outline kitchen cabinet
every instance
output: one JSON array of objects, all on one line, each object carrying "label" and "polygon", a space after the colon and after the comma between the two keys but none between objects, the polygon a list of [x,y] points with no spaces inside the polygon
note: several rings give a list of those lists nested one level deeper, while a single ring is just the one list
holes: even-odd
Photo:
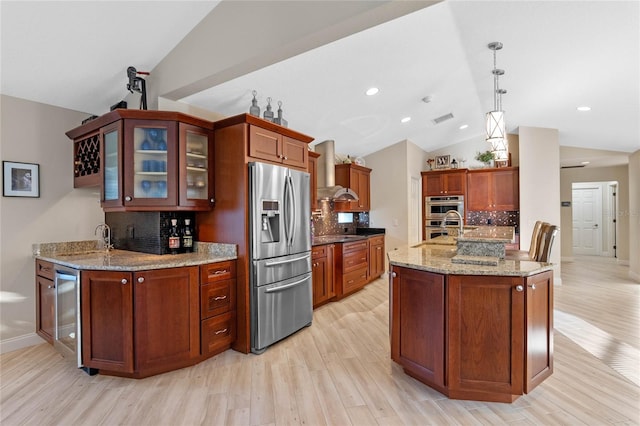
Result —
[{"label": "kitchen cabinet", "polygon": [[368,281],[368,241],[365,239],[352,242],[337,244],[335,252],[335,291],[338,298],[346,296],[364,287]]},{"label": "kitchen cabinet", "polygon": [[466,173],[468,169],[451,169],[453,170],[433,171],[427,171],[421,172],[422,178],[422,186],[423,198],[429,196],[460,195],[465,195],[467,191]]},{"label": "kitchen cabinet", "polygon": [[318,163],[318,158],[321,154],[311,151],[308,152],[309,158],[309,164],[308,169],[310,176],[310,182],[311,190],[310,194],[311,202],[311,211],[317,210],[319,209],[318,202],[317,189],[318,185],[317,180],[318,169],[317,171]]},{"label": "kitchen cabinet", "polygon": [[352,189],[358,196],[360,200],[335,201],[335,210],[342,212],[368,212],[370,209],[370,174],[372,170],[368,168],[354,164],[337,164],[335,167],[335,184]]},{"label": "kitchen cabinet", "polygon": [[530,391],[553,373],[553,271],[546,271],[527,277],[513,276],[461,275],[440,274],[411,268],[392,266],[390,273],[390,322],[391,358],[404,368],[407,373],[451,398],[499,402],[512,402],[521,395]]},{"label": "kitchen cabinet", "polygon": [[201,352],[204,357],[208,358],[230,348],[236,337],[236,261],[226,261],[212,264],[200,265],[201,283],[200,290],[201,346]]},{"label": "kitchen cabinet", "polygon": [[313,307],[315,308],[333,299],[335,295],[334,276],[334,256],[335,244],[327,244],[312,247],[312,270],[313,292]]},{"label": "kitchen cabinet", "polygon": [[384,247],[385,235],[374,235],[369,237],[368,236],[369,252],[368,279],[370,282],[380,277],[385,272],[385,252]]},{"label": "kitchen cabinet", "polygon": [[248,163],[258,161],[283,165],[275,159],[271,161],[253,157],[250,153],[250,135],[252,126],[271,131],[287,137],[287,140],[297,141],[296,145],[304,148],[299,154],[300,160],[296,165],[288,164],[289,168],[308,172],[308,144],[313,138],[293,130],[248,114],[241,114],[214,122],[214,154],[215,160],[214,179],[216,199],[215,208],[210,211],[197,213],[195,221],[198,225],[196,240],[208,242],[224,242],[230,244],[236,244],[238,256],[237,262],[236,313],[236,338],[232,347],[239,352],[248,353],[251,348],[250,272],[249,267],[250,240],[248,211],[250,211],[248,190],[249,186]]},{"label": "kitchen cabinet", "polygon": [[53,344],[55,329],[55,295],[54,270],[54,265],[50,262],[40,260],[36,260],[36,330],[37,334],[51,344]]},{"label": "kitchen cabinet", "polygon": [[409,374],[415,374],[427,381],[429,385],[442,392],[444,391],[446,362],[445,357],[445,297],[446,293],[445,284],[445,279],[443,275],[406,268],[393,267],[390,298],[391,310],[391,358],[396,362],[402,365]]},{"label": "kitchen cabinet", "polygon": [[110,271],[83,271],[81,275],[82,337],[83,362],[86,367],[100,369],[102,373],[122,374],[138,378],[172,370],[196,363],[200,355],[200,295],[198,266],[132,272]]},{"label": "kitchen cabinet", "polygon": [[248,152],[249,156],[259,160],[265,160],[271,163],[304,169],[308,168],[308,144],[277,132],[260,127],[256,125],[251,125],[249,129]]},{"label": "kitchen cabinet", "polygon": [[507,168],[487,169],[469,170],[467,177],[467,181],[468,193],[466,198],[467,206],[467,211],[515,211],[519,209],[519,175],[518,168],[509,167]]},{"label": "kitchen cabinet", "polygon": [[[115,110],[68,132],[67,136],[74,140],[74,187],[95,185],[96,179],[101,188],[101,205],[105,211],[147,211],[180,210],[203,211],[211,209],[214,199],[214,186],[212,169],[213,123],[198,118],[175,112],[136,110]],[[87,154],[91,149],[97,149],[98,153]],[[99,161],[93,159],[97,154]]]}]

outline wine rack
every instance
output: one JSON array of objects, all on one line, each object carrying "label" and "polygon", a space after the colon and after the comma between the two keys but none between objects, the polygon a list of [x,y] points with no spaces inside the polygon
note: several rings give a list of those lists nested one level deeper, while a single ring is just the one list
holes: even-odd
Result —
[{"label": "wine rack", "polygon": [[74,187],[99,186],[101,182],[100,157],[100,133],[96,132],[74,141]]}]

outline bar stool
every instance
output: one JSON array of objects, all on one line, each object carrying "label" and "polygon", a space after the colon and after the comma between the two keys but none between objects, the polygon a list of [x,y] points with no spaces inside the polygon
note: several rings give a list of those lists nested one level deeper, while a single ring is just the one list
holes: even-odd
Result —
[{"label": "bar stool", "polygon": [[507,250],[505,255],[505,259],[510,260],[525,260],[536,261],[538,255],[538,251],[540,246],[542,242],[542,230],[544,225],[549,225],[548,223],[541,221],[536,221],[533,229],[529,251],[519,250]]},{"label": "bar stool", "polygon": [[542,233],[541,244],[539,248],[538,253],[536,260],[539,262],[548,262],[555,237],[558,232],[559,228],[556,226],[547,224],[547,226],[543,226]]}]

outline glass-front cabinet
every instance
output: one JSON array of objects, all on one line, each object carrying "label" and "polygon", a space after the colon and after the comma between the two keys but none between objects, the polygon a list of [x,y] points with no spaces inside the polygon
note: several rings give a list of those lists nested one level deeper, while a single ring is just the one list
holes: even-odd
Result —
[{"label": "glass-front cabinet", "polygon": [[213,200],[213,173],[209,165],[214,163],[211,157],[213,150],[211,145],[212,137],[212,130],[205,129],[196,126],[179,123],[179,180],[180,184],[179,193],[179,206],[197,206],[208,207]]},{"label": "glass-front cabinet", "polygon": [[177,206],[177,166],[176,162],[178,145],[176,139],[177,124],[173,121],[147,120],[125,120],[124,130],[125,138],[125,149],[124,168],[125,172],[124,193],[124,206],[129,207],[148,207]]},{"label": "glass-front cabinet", "polygon": [[74,187],[101,186],[101,206],[106,211],[204,211],[212,208],[214,200],[213,169],[213,126],[211,122],[177,112],[118,109],[94,119],[66,133],[74,142]]}]

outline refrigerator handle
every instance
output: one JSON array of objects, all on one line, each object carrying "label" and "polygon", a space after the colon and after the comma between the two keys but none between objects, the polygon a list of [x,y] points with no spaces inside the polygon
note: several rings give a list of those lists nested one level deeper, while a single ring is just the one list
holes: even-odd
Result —
[{"label": "refrigerator handle", "polygon": [[285,176],[284,188],[284,192],[283,196],[284,200],[283,213],[284,231],[286,243],[287,247],[289,247],[291,238],[290,233],[290,205],[291,203],[289,189],[289,181],[288,176]]},{"label": "refrigerator handle", "polygon": [[293,180],[290,175],[288,178],[289,183],[290,201],[290,216],[289,220],[290,224],[290,246],[293,246],[296,237],[297,205],[295,192],[293,186]]}]

